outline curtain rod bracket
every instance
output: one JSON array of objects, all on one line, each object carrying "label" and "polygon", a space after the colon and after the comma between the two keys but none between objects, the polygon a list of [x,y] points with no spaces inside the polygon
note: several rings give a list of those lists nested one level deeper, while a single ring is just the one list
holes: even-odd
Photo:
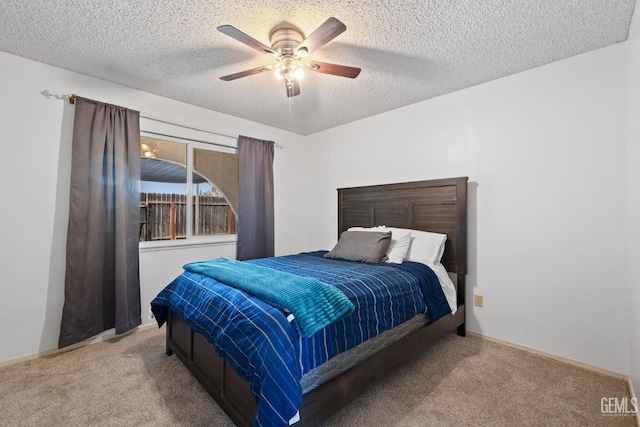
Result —
[{"label": "curtain rod bracket", "polygon": [[74,104],[77,97],[77,95],[75,94],[68,95],[64,94],[60,94],[52,93],[46,89],[40,92],[44,97],[48,99],[52,97],[56,99],[68,100],[66,99],[68,99],[71,104]]}]

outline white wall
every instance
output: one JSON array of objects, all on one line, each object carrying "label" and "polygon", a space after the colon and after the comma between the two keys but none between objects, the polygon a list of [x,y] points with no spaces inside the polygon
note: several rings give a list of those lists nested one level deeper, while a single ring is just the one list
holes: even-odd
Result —
[{"label": "white wall", "polygon": [[[639,131],[625,119],[639,117],[638,96],[625,98],[625,91],[638,94],[638,38],[629,43],[613,46],[306,137],[306,138],[85,76],[1,53],[0,106],[0,195],[16,205],[33,207],[18,211],[0,210],[3,237],[0,244],[0,323],[13,326],[0,330],[0,362],[56,347],[62,308],[71,129],[74,108],[62,100],[46,99],[38,92],[75,93],[173,120],[233,134],[239,133],[278,141],[285,149],[276,151],[276,254],[332,247],[336,239],[336,187],[469,175],[469,256],[468,299],[475,292],[485,295],[485,308],[468,307],[469,330],[621,373],[630,373],[638,384],[638,239],[625,240],[625,224],[628,220],[630,235],[638,236],[638,175],[625,175],[627,153],[630,172],[637,169]],[[172,279],[186,260],[234,255],[233,244],[202,248],[141,253],[143,322],[148,323],[148,302],[166,282]],[[627,304],[627,258],[631,280],[631,308]],[[636,75],[625,82],[625,72]]]},{"label": "white wall", "polygon": [[[291,160],[298,157],[299,136],[248,121],[214,112],[0,52],[0,92],[3,96],[0,100],[0,194],[4,207],[0,211],[1,238],[0,243],[0,325],[0,362],[56,348],[64,296],[64,260],[68,212],[71,142],[74,107],[62,100],[47,99],[39,93],[45,89],[58,94],[77,93],[82,96],[139,110],[144,113],[230,134],[242,134],[276,141],[285,148],[276,150],[274,169],[278,215],[276,219],[276,249],[279,254],[298,251],[295,231],[287,226],[296,212],[279,210],[279,205],[300,193],[300,181],[289,178],[300,172]],[[235,256],[235,246],[227,244],[174,251],[155,251],[141,253],[141,287],[143,323],[151,323],[148,314],[149,302],[159,290],[181,271],[181,265],[188,260]],[[159,125],[142,120],[142,128],[148,130]],[[173,133],[182,136],[190,136],[185,129],[175,128]]]},{"label": "white wall", "polygon": [[352,186],[460,176],[469,176],[469,269],[467,302],[473,293],[484,294],[484,308],[468,307],[468,327],[471,331],[624,374],[628,369],[629,309],[626,302],[625,177],[625,46],[619,44],[309,136],[307,156],[316,162],[307,185],[314,198],[308,209],[310,224],[307,240],[309,248],[330,248],[336,241],[337,188]]},{"label": "white wall", "polygon": [[640,262],[640,129],[640,8],[636,7],[631,26],[629,37],[626,43],[627,51],[627,79],[628,83],[627,94],[627,192],[628,202],[627,219],[628,223],[627,244],[627,258],[629,279],[630,327],[629,339],[630,345],[630,359],[629,374],[636,396],[640,396]]}]

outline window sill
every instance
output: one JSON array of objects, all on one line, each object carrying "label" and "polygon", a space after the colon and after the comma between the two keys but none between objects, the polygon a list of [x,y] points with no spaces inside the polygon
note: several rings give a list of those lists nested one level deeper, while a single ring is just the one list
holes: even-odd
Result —
[{"label": "window sill", "polygon": [[171,250],[176,250],[189,248],[204,247],[223,245],[235,245],[237,241],[237,234],[231,235],[224,235],[201,237],[193,237],[189,239],[179,240],[166,240],[150,242],[139,242],[139,253],[149,252]]}]

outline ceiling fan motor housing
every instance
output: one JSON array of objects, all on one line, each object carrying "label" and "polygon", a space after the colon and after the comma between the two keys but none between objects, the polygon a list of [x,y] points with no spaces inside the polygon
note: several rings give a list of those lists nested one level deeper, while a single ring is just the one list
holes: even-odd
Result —
[{"label": "ceiling fan motor housing", "polygon": [[281,28],[274,31],[271,35],[270,40],[272,45],[272,49],[284,56],[285,55],[295,55],[295,49],[301,44],[304,39],[303,33],[291,28]]}]

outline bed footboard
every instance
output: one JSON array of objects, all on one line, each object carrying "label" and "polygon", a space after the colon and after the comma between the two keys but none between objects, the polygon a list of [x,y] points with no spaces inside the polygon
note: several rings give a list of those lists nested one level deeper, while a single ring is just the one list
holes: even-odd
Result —
[{"label": "bed footboard", "polygon": [[253,416],[257,406],[251,393],[249,383],[237,375],[224,359],[217,355],[212,345],[201,335],[195,332],[175,313],[170,312],[166,332],[166,342],[167,354],[172,353],[176,355],[237,426],[251,426],[253,422]]},{"label": "bed footboard", "polygon": [[[378,381],[400,367],[408,363],[447,334],[458,332],[461,327],[464,331],[465,307],[461,305],[455,315],[448,315],[419,329],[315,389],[307,393],[299,410],[301,419],[295,426],[300,427],[313,426],[337,412],[366,391]],[[171,312],[167,323],[166,346],[168,355],[175,354],[237,426],[251,426],[257,405],[251,393],[249,383],[236,374],[226,361],[217,355],[212,345],[201,335],[195,332],[175,313]]]}]

